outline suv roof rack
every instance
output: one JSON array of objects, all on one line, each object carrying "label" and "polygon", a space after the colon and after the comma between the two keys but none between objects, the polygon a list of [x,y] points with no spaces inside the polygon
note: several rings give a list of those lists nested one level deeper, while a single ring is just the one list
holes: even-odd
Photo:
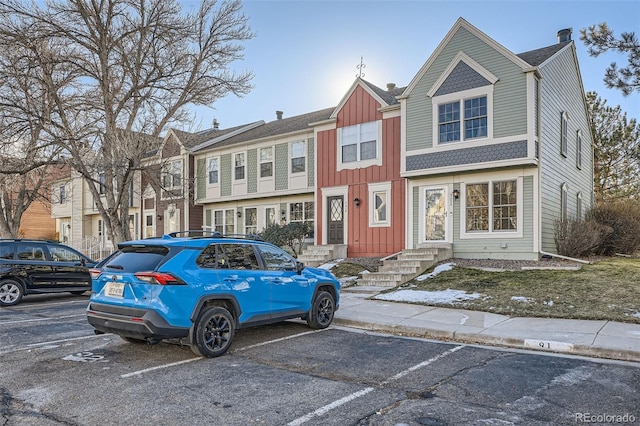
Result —
[{"label": "suv roof rack", "polygon": [[184,231],[180,231],[172,232],[167,234],[162,238],[233,238],[246,239],[258,241],[264,241],[263,238],[256,234],[223,234],[218,231],[200,230],[188,230]]},{"label": "suv roof rack", "polygon": [[186,230],[184,231],[180,231],[172,232],[166,235],[167,237],[172,238],[222,238],[223,234],[217,231],[201,230]]}]

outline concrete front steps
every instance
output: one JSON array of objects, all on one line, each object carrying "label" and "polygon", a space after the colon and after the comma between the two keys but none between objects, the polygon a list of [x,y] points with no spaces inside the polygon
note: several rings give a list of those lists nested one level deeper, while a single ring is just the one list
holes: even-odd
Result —
[{"label": "concrete front steps", "polygon": [[335,244],[331,245],[313,245],[306,247],[297,259],[305,264],[305,265],[315,267],[336,259],[344,259],[347,255],[347,245],[340,245]]},{"label": "concrete front steps", "polygon": [[361,275],[357,282],[357,287],[374,287],[391,288],[396,287],[418,276],[437,263],[452,257],[452,244],[439,243],[430,245],[427,247],[415,249],[405,249],[394,259],[384,260],[382,265],[377,272],[370,273]]}]

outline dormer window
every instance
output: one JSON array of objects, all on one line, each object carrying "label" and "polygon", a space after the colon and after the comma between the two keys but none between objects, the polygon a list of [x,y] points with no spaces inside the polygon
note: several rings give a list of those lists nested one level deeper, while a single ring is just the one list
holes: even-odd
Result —
[{"label": "dormer window", "polygon": [[487,137],[488,131],[487,96],[474,97],[476,98],[465,99],[438,105],[438,115],[439,143],[458,142],[462,140],[468,140]]}]

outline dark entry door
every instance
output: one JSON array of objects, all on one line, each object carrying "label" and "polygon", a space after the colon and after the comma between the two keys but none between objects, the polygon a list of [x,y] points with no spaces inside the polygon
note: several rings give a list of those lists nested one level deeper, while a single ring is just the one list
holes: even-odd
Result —
[{"label": "dark entry door", "polygon": [[343,196],[327,197],[327,203],[329,212],[328,216],[327,233],[327,244],[344,244],[344,200]]}]

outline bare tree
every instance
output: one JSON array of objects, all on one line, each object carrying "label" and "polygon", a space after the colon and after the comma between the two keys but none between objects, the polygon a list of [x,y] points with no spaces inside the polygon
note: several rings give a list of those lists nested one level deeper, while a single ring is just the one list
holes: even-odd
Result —
[{"label": "bare tree", "polygon": [[[170,125],[184,123],[190,118],[186,107],[190,105],[213,105],[216,100],[229,94],[244,95],[250,90],[251,71],[234,72],[230,68],[232,63],[242,58],[242,42],[253,37],[239,1],[203,0],[197,10],[185,14],[176,0],[65,0],[48,2],[44,7],[15,0],[0,0],[0,36],[4,41],[31,51],[29,58],[40,69],[54,107],[50,120],[45,123],[46,132],[70,159],[73,168],[85,178],[113,242],[129,239],[128,204],[132,179],[148,151],[157,147],[158,136]],[[44,53],[36,54],[32,46],[45,46]]]},{"label": "bare tree", "polygon": [[28,48],[7,44],[3,39],[0,44],[0,237],[18,237],[19,227],[24,213],[34,201],[48,197],[52,166],[60,161],[59,156],[60,149],[45,131],[45,123],[51,119],[52,103],[48,95],[49,85],[42,80],[43,70],[30,60],[31,53],[41,53],[42,44],[34,45]]}]

